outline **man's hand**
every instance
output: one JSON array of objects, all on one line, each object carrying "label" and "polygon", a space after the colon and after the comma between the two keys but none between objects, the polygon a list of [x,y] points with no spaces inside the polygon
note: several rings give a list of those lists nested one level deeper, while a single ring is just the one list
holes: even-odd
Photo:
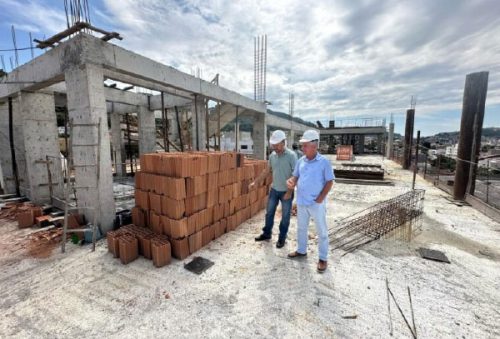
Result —
[{"label": "man's hand", "polygon": [[287,180],[287,188],[291,190],[293,190],[294,189],[296,185],[296,181],[294,177],[292,177]]},{"label": "man's hand", "polygon": [[290,190],[287,190],[287,191],[284,196],[283,199],[285,200],[289,200],[292,196],[292,192],[294,191]]},{"label": "man's hand", "polygon": [[315,199],[315,201],[316,203],[321,204],[324,200],[325,199],[319,196]]}]

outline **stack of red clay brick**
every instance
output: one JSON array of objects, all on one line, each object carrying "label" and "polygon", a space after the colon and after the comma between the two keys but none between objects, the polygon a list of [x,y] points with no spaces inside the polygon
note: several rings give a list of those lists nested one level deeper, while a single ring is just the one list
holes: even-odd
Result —
[{"label": "stack of red clay brick", "polygon": [[249,192],[248,184],[267,167],[267,161],[245,159],[243,155],[235,152],[190,152],[186,153],[154,153],[141,155],[141,171],[136,173],[135,192],[136,207],[131,211],[134,225],[150,228],[155,234],[165,235],[170,242],[173,256],[182,260],[222,234],[236,229],[236,227],[265,207],[271,181],[270,176],[257,188]]},{"label": "stack of red clay brick", "polygon": [[0,219],[4,219],[17,220],[19,228],[25,228],[30,227],[38,223],[43,218],[42,214],[43,214],[42,208],[33,204],[29,202],[10,202],[4,205],[0,210]]},{"label": "stack of red clay brick", "polygon": [[160,234],[156,234],[148,228],[132,225],[126,225],[115,231],[111,231],[107,233],[107,237],[108,249],[115,257],[120,259],[123,264],[127,264],[135,260],[140,255],[147,259],[153,259],[153,264],[157,267],[161,267],[170,263],[171,259],[171,250],[170,243],[167,237]]}]

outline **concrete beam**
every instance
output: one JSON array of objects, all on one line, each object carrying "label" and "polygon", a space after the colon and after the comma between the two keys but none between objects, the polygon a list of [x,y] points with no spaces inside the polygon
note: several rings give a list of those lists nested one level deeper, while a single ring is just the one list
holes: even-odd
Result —
[{"label": "concrete beam", "polygon": [[334,135],[353,134],[357,134],[370,135],[385,134],[386,130],[387,129],[383,126],[378,126],[380,127],[349,127],[341,128],[325,129],[321,129],[319,130],[321,135]]},{"label": "concrete beam", "polygon": [[[151,95],[143,93],[137,93],[129,91],[123,91],[119,89],[107,87],[104,87],[104,93],[107,102],[112,102],[116,104],[120,104],[134,106],[141,106],[150,108],[153,110],[161,110],[161,95]],[[188,99],[170,94],[166,93],[164,97],[165,108],[171,108],[175,106],[179,107],[189,105],[191,102],[191,98]],[[66,94],[66,86],[64,82],[60,82],[44,89],[40,92]],[[65,105],[65,102],[61,103],[56,101],[56,104],[61,105]]]},{"label": "concrete beam", "polygon": [[293,128],[294,131],[302,133],[311,128],[310,126],[296,122],[294,121],[292,124],[291,120],[285,119],[282,118],[271,114],[266,114],[266,122],[268,126],[272,126],[278,129],[286,130],[290,130]]},{"label": "concrete beam", "polygon": [[82,66],[86,64],[100,65],[104,68],[103,75],[124,82],[138,85],[155,90],[169,92],[174,95],[183,96],[188,99],[190,94],[197,94],[210,99],[229,103],[265,114],[266,105],[211,83],[187,74],[142,56],[89,35],[81,33],[9,73],[7,80],[16,84],[0,84],[0,99],[18,92],[23,89],[30,90],[35,90],[47,87],[63,80],[63,74],[68,69]]}]

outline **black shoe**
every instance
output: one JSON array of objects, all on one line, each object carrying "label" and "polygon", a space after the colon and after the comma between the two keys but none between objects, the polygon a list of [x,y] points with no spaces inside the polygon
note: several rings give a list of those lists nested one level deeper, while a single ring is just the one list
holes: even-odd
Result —
[{"label": "black shoe", "polygon": [[271,239],[271,236],[267,236],[263,234],[261,234],[261,235],[255,238],[255,241],[259,242],[262,241],[266,241]]},{"label": "black shoe", "polygon": [[284,246],[286,241],[284,240],[278,240],[276,243],[276,247],[279,248],[285,247]]}]

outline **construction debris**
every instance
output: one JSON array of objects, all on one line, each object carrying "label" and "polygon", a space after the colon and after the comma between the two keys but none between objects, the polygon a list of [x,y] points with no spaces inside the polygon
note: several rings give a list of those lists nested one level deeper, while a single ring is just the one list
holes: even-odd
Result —
[{"label": "construction debris", "polygon": [[184,265],[184,268],[191,272],[192,272],[199,275],[201,274],[209,268],[214,265],[214,262],[202,257],[198,256],[194,257],[192,261],[187,264]]},{"label": "construction debris", "polygon": [[52,253],[53,249],[59,244],[62,238],[62,228],[51,228],[44,230],[38,231],[33,233],[28,236],[26,246],[28,252],[32,257],[41,258],[45,258],[49,257]]},{"label": "construction debris", "polygon": [[422,258],[435,261],[448,263],[449,264],[451,263],[447,257],[443,252],[436,250],[429,249],[425,248],[419,248],[418,251]]},{"label": "construction debris", "polygon": [[[411,326],[402,310],[394,295],[389,286],[389,283],[387,277],[386,279],[386,288],[388,296],[390,295],[396,306],[404,321],[411,333],[413,338],[417,339],[417,331],[416,329],[414,316],[413,307],[411,296],[410,289],[411,288],[407,287],[411,312],[412,321],[412,325]],[[392,318],[390,311],[390,301],[388,297],[388,304],[390,324],[390,333],[391,337],[393,335]]]},{"label": "construction debris", "polygon": [[423,209],[424,190],[413,190],[388,200],[376,204],[338,222],[336,229],[331,229],[329,233],[330,242],[333,246],[333,250],[338,249],[343,249],[347,254],[367,244],[384,236],[399,236],[408,241],[412,239],[412,235],[419,227]]}]

